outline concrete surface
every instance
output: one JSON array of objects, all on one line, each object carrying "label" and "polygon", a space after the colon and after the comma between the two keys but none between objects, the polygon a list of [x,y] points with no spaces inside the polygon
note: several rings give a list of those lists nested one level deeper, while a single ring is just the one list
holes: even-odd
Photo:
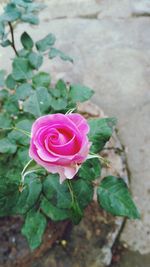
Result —
[{"label": "concrete surface", "polygon": [[[127,153],[128,165],[131,175],[131,187],[134,199],[141,211],[142,217],[141,221],[128,221],[121,236],[121,240],[127,244],[131,250],[138,251],[142,254],[150,253],[150,177],[149,173],[150,161],[150,55],[150,5],[149,1],[127,0],[74,0],[46,1],[48,8],[40,14],[42,22],[39,27],[28,27],[23,25],[18,27],[17,32],[19,33],[26,29],[30,32],[35,39],[50,32],[54,33],[58,39],[56,46],[66,52],[75,59],[75,64],[61,62],[57,59],[50,63],[45,62],[45,68],[51,72],[54,76],[54,80],[61,77],[69,81],[80,82],[93,88],[96,92],[93,101],[105,110],[108,115],[118,117],[118,122],[119,134],[123,144],[125,145]],[[8,50],[0,49],[0,59],[3,63],[1,67],[5,67],[9,68],[7,58]]]}]

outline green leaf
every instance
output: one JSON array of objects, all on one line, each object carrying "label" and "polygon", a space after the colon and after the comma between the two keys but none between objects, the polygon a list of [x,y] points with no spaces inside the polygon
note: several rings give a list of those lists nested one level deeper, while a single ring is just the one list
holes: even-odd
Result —
[{"label": "green leaf", "polygon": [[64,81],[60,79],[56,84],[54,89],[52,88],[51,87],[50,93],[53,97],[51,104],[52,108],[57,111],[61,111],[65,109],[66,109],[66,108],[68,104],[68,91],[66,85]]},{"label": "green leaf", "polygon": [[54,110],[59,111],[60,111],[66,108],[67,106],[67,100],[62,98],[58,98],[58,99],[53,98],[52,103],[51,101],[51,106]]},{"label": "green leaf", "polygon": [[61,98],[61,94],[60,90],[55,87],[56,88],[50,88],[50,93],[53,97],[57,99],[60,98]]},{"label": "green leaf", "polygon": [[29,23],[35,25],[39,24],[39,20],[37,16],[32,13],[28,13],[26,14],[22,14],[21,19],[23,22]]},{"label": "green leaf", "polygon": [[42,87],[38,87],[36,90],[36,94],[39,105],[40,110],[42,114],[46,113],[51,105],[51,101],[52,101],[51,97],[48,92],[47,89],[48,88]]},{"label": "green leaf", "polygon": [[50,33],[50,34],[47,35],[47,36],[40,40],[41,41],[36,42],[36,46],[37,50],[42,51],[40,52],[44,52],[50,48],[55,43],[56,39],[54,35]]},{"label": "green leaf", "polygon": [[32,77],[32,69],[30,65],[29,64],[28,60],[24,58],[15,58],[13,62],[13,70],[12,74],[13,78],[17,81],[26,80],[30,80]]},{"label": "green leaf", "polygon": [[40,208],[41,208],[43,213],[49,218],[54,221],[61,221],[66,219],[69,218],[70,215],[69,210],[61,209],[55,206],[49,201],[45,198],[42,199],[44,200],[42,200]]},{"label": "green leaf", "polygon": [[30,159],[29,156],[29,149],[24,147],[20,148],[19,148],[17,152],[17,156],[19,161],[23,168],[25,166]]},{"label": "green leaf", "polygon": [[25,224],[24,224],[21,232],[27,239],[29,243],[29,245],[32,250],[36,249],[40,245],[42,241],[42,237],[44,233],[46,226],[46,219],[44,215],[37,211],[30,211],[27,215],[26,217]]},{"label": "green leaf", "polygon": [[[4,36],[5,35],[5,24],[2,21],[0,21],[0,39],[3,39]],[[0,19],[1,20],[1,19]]]},{"label": "green leaf", "polygon": [[73,102],[83,102],[91,98],[91,97],[94,93],[94,91],[87,87],[77,84],[75,85],[71,85],[70,87],[69,96]]},{"label": "green leaf", "polygon": [[4,100],[8,99],[9,94],[7,90],[3,89],[4,90],[0,90],[0,102],[4,101]]},{"label": "green leaf", "polygon": [[78,181],[72,181],[72,184],[73,192],[75,196],[80,208],[83,209],[92,201],[93,197],[94,190],[92,184],[87,182],[87,181],[80,179],[76,180]]},{"label": "green leaf", "polygon": [[40,195],[42,189],[42,185],[40,179],[37,178],[37,176],[29,175],[28,179],[26,179],[24,184],[24,188],[22,192],[19,192],[18,199],[15,204],[12,212],[14,213],[12,214],[24,214],[36,205]]},{"label": "green leaf", "polygon": [[22,49],[18,51],[18,56],[21,57],[28,59],[28,56],[30,53],[31,52],[25,49]]},{"label": "green leaf", "polygon": [[0,70],[0,87],[3,87],[5,84],[4,79],[5,75],[5,71],[4,70]]},{"label": "green leaf", "polygon": [[23,120],[17,123],[15,127],[19,130],[14,130],[9,133],[8,136],[8,137],[11,142],[11,139],[14,143],[22,145],[29,145],[30,140],[29,136],[26,135],[22,132],[20,131],[30,132],[31,128],[33,122],[29,120],[25,119],[26,120]]},{"label": "green leaf", "polygon": [[78,175],[80,177],[83,179],[91,181],[98,178],[99,177],[100,177],[101,172],[101,168],[99,159],[95,158],[87,160],[86,159],[85,163],[82,164],[79,170]]},{"label": "green leaf", "polygon": [[12,89],[14,90],[16,85],[16,81],[13,79],[12,74],[9,74],[6,79],[5,83],[7,87],[7,88]]},{"label": "green leaf", "polygon": [[5,41],[4,39],[0,45],[3,47],[7,47],[12,45],[11,41],[7,39]]},{"label": "green leaf", "polygon": [[59,208],[66,209],[70,208],[71,206],[71,198],[70,193],[68,189],[68,187],[66,183],[60,184],[59,177],[59,175],[57,174],[49,174],[46,178],[43,183],[43,192],[47,199],[48,199],[54,202],[52,203]]},{"label": "green leaf", "polygon": [[89,139],[92,143],[91,150],[93,153],[97,153],[101,151],[106,143],[110,138],[112,135],[114,126],[116,125],[116,119],[114,118],[104,118],[100,119],[92,119],[88,120],[88,121],[90,128]]},{"label": "green leaf", "polygon": [[11,121],[8,115],[9,114],[2,112],[4,113],[0,113],[0,129],[8,128],[11,127]]},{"label": "green leaf", "polygon": [[27,112],[31,114],[36,118],[41,116],[42,115],[40,109],[36,93],[35,91],[23,104],[24,112]]},{"label": "green leaf", "polygon": [[65,54],[65,53],[60,50],[53,47],[52,47],[49,53],[49,58],[52,59],[58,56],[63,60],[66,61],[71,61],[69,62],[73,63],[73,59],[69,56]]},{"label": "green leaf", "polygon": [[49,87],[51,79],[50,80],[50,75],[48,73],[44,72],[40,72],[37,74],[32,78],[33,84],[35,87],[41,87],[39,86],[45,87]]},{"label": "green leaf", "polygon": [[12,211],[14,207],[15,206],[18,199],[19,192],[18,188],[19,186],[17,182],[6,179],[6,177],[0,177],[0,217],[7,216],[12,214]]},{"label": "green leaf", "polygon": [[27,83],[24,83],[22,84],[16,88],[16,95],[18,100],[24,100],[28,97],[33,93],[35,92],[32,90],[32,88],[31,84]]},{"label": "green leaf", "polygon": [[23,46],[25,49],[30,51],[30,49],[31,51],[34,45],[32,38],[27,34],[29,33],[24,32],[21,36],[21,42]]},{"label": "green leaf", "polygon": [[101,206],[108,212],[109,212],[114,215],[119,216],[124,216],[133,219],[139,219],[140,217],[139,211],[137,209],[131,197],[130,193],[126,184],[123,180],[123,179],[112,176],[108,176],[103,179],[97,191],[98,201]]},{"label": "green leaf", "polygon": [[16,96],[17,95],[9,95],[9,99],[8,97],[4,103],[4,107],[3,105],[4,110],[7,110],[7,113],[14,116],[15,114],[15,116],[17,115],[19,111],[18,102]]},{"label": "green leaf", "polygon": [[33,52],[31,53],[30,53],[28,58],[29,60],[30,65],[35,69],[38,70],[42,64],[43,62],[43,56],[34,52]]},{"label": "green leaf", "polygon": [[34,93],[24,102],[24,111],[34,115],[35,117],[39,117],[46,112],[49,108],[51,104],[51,97],[48,93],[47,89],[44,87],[38,87]]},{"label": "green leaf", "polygon": [[58,83],[57,81],[55,88],[57,88],[52,91],[55,92],[56,90],[60,92],[60,96],[64,97],[65,98],[69,97],[68,96],[68,92],[66,84],[61,78],[59,81],[58,79]]},{"label": "green leaf", "polygon": [[27,12],[36,12],[41,11],[44,7],[45,9],[46,5],[42,3],[30,3],[30,5],[28,5],[27,10]]},{"label": "green leaf", "polygon": [[10,141],[8,140],[10,139],[4,138],[2,139],[0,139],[0,153],[4,153],[13,154],[16,152],[17,148],[17,146]]},{"label": "green leaf", "polygon": [[76,225],[79,224],[79,223],[81,220],[83,216],[83,211],[80,207],[77,200],[75,199],[73,203],[72,202],[71,213],[71,218],[72,222]]},{"label": "green leaf", "polygon": [[12,3],[16,5],[18,5],[25,8],[28,7],[28,1],[24,0],[11,0]]},{"label": "green leaf", "polygon": [[7,4],[7,5],[5,9],[5,11],[0,17],[0,21],[8,22],[12,22],[19,19],[21,15],[21,13],[17,8],[15,4],[11,3]]},{"label": "green leaf", "polygon": [[[18,122],[17,121],[16,128],[17,128],[21,130],[23,130],[29,133],[30,133],[33,122],[34,121],[27,119],[23,119],[25,120],[22,120]],[[25,134],[24,137],[26,136]]]}]

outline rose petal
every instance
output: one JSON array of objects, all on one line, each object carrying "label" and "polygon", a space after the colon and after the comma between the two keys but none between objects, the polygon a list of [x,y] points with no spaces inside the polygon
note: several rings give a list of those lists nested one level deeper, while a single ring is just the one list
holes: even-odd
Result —
[{"label": "rose petal", "polygon": [[88,124],[87,123],[86,119],[82,116],[79,114],[73,113],[71,114],[67,114],[68,118],[73,122],[82,134],[86,134],[88,133],[90,129]]}]

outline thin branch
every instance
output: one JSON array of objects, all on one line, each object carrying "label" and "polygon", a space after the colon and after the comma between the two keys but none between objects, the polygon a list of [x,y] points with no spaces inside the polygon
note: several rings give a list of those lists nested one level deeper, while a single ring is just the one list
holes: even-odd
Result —
[{"label": "thin branch", "polygon": [[18,56],[18,53],[16,49],[15,44],[14,33],[13,28],[11,22],[8,22],[8,24],[10,28],[11,37],[12,41],[11,40],[11,45],[16,55]]},{"label": "thin branch", "polygon": [[70,193],[72,201],[72,205],[74,202],[74,196],[71,183],[70,180],[67,180],[67,182]]}]

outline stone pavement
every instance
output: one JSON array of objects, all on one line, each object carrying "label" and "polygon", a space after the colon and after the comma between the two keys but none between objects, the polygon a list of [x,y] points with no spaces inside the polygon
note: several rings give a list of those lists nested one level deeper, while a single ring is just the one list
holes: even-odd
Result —
[{"label": "stone pavement", "polygon": [[[69,81],[79,82],[93,88],[96,92],[93,101],[101,107],[110,116],[116,116],[118,119],[118,125],[120,138],[125,147],[127,155],[128,166],[131,176],[131,189],[135,200],[138,206],[141,211],[142,217],[141,221],[127,221],[123,232],[121,236],[121,241],[125,242],[131,250],[140,252],[142,254],[150,253],[150,177],[149,173],[150,163],[150,16],[150,0],[89,0],[44,0],[48,7],[45,11],[42,11],[40,16],[42,21],[39,27],[30,27],[22,25],[17,28],[18,33],[22,32],[23,28],[29,31],[35,39],[38,39],[39,33],[43,36],[50,32],[54,33],[57,38],[56,46],[74,58],[75,64],[61,62],[60,60],[56,59],[51,63],[45,63],[46,71],[50,70],[55,79],[61,77]],[[7,58],[7,50],[0,49],[0,61],[2,60],[4,68],[9,68]]]}]

